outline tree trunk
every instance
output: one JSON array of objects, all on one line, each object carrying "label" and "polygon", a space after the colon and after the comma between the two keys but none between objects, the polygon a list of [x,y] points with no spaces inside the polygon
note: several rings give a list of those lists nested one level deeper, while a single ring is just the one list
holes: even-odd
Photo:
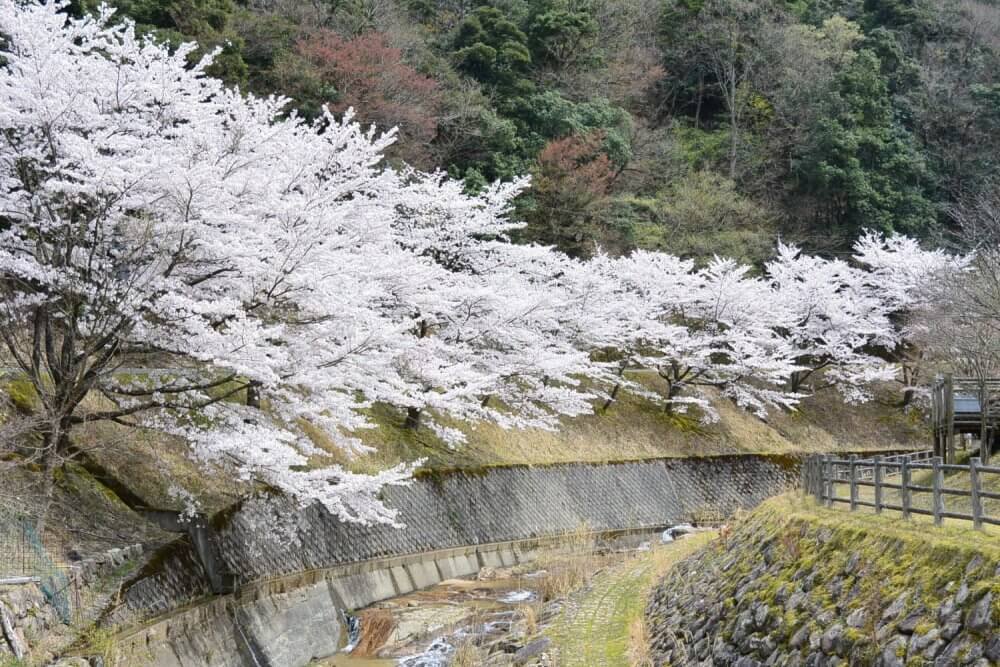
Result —
[{"label": "tree trunk", "polygon": [[404,424],[404,428],[410,430],[415,430],[420,427],[421,412],[420,408],[409,407],[407,410],[406,418]]},{"label": "tree trunk", "polygon": [[700,115],[703,101],[704,89],[704,73],[700,73],[699,76],[698,89],[695,113],[695,130],[700,129]]},{"label": "tree trunk", "polygon": [[246,395],[246,406],[258,409],[260,408],[260,384],[256,382],[252,382],[247,386]]},{"label": "tree trunk", "polygon": [[602,407],[602,411],[606,412],[609,408],[615,401],[620,389],[620,383],[616,383],[609,395],[608,399],[607,399]]},{"label": "tree trunk", "polygon": [[989,425],[990,418],[989,413],[989,394],[985,382],[981,382],[979,388],[978,395],[980,406],[980,458],[984,457],[985,451],[985,460],[989,459],[990,440],[991,436]]},{"label": "tree trunk", "polygon": [[790,392],[797,393],[801,387],[806,377],[803,371],[795,371],[790,374],[788,382],[788,389]]},{"label": "tree trunk", "polygon": [[[602,408],[602,411],[607,411],[611,405],[616,399],[621,387],[621,383],[617,381],[608,398],[605,402]],[[617,375],[621,378],[623,376],[628,363],[627,360],[620,364]]]},{"label": "tree trunk", "polygon": [[739,138],[739,124],[737,112],[738,97],[738,84],[735,65],[731,65],[729,74],[730,78],[729,107],[729,112],[731,131],[729,177],[731,181],[736,182],[737,167],[737,158]]},{"label": "tree trunk", "polygon": [[59,461],[58,446],[62,437],[61,429],[57,426],[53,426],[43,437],[43,459],[42,502],[36,526],[37,532],[40,538],[44,535],[45,527],[55,493],[55,474]]},{"label": "tree trunk", "polygon": [[738,143],[739,141],[738,126],[737,121],[733,111],[730,115],[731,133],[730,152],[729,179],[733,182],[736,183]]},{"label": "tree trunk", "polygon": [[668,387],[667,400],[664,407],[664,413],[673,415],[674,411],[672,399],[678,396],[682,390],[682,385],[678,382],[667,379]]},{"label": "tree trunk", "polygon": [[897,406],[900,408],[904,408],[910,405],[915,395],[915,390],[911,388],[903,389],[903,395]]}]

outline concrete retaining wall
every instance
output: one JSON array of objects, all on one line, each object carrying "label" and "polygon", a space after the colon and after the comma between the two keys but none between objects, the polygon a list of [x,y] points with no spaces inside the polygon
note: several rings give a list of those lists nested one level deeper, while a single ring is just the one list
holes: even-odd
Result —
[{"label": "concrete retaining wall", "polygon": [[[557,538],[466,547],[349,564],[251,583],[234,594],[215,597],[203,603],[177,611],[119,637],[116,652],[118,664],[150,667],[188,667],[297,666],[334,654],[344,642],[343,611],[363,608],[379,601],[438,584],[447,579],[474,575],[484,566],[510,566],[534,560],[538,549],[557,542]],[[647,536],[636,532],[633,538]]]},{"label": "concrete retaining wall", "polygon": [[[216,562],[240,583],[239,594],[217,599],[211,621],[204,617],[207,607],[179,614],[135,637],[135,652],[140,645],[168,647],[152,661],[156,665],[245,664],[208,660],[200,638],[182,630],[186,623],[199,628],[197,635],[214,637],[218,650],[231,655],[233,646],[251,647],[263,656],[285,652],[277,662],[256,661],[261,664],[306,664],[308,660],[294,653],[278,630],[264,631],[265,627],[325,628],[328,638],[340,639],[339,629],[331,630],[341,609],[353,609],[449,578],[476,573],[481,566],[512,565],[530,557],[530,544],[585,527],[599,533],[667,526],[702,516],[724,516],[791,488],[798,480],[799,462],[787,457],[727,456],[690,459],[669,459],[617,464],[570,464],[539,467],[505,467],[473,472],[444,473],[417,479],[409,486],[386,489],[385,503],[398,510],[406,528],[345,524],[317,506],[299,510],[287,499],[272,497],[249,501],[224,517],[217,517],[211,546]],[[177,542],[124,589],[123,604],[111,611],[106,620],[122,628],[211,596],[212,590],[198,556],[186,541]],[[173,637],[166,643],[155,634],[163,631]],[[309,646],[297,637],[295,647]],[[281,591],[264,590],[276,584]]]}]

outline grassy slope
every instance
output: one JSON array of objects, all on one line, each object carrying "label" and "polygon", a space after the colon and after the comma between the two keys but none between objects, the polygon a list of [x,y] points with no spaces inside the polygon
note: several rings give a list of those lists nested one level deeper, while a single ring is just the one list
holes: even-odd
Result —
[{"label": "grassy slope", "polygon": [[[78,465],[70,464],[57,473],[57,480],[51,509],[47,517],[45,534],[42,539],[49,560],[55,565],[65,564],[70,550],[89,555],[112,548],[139,543],[152,544],[164,541],[170,537],[147,522],[143,521],[104,486]],[[42,490],[39,485],[40,476],[36,471],[19,468],[0,469],[0,523],[11,515],[34,515],[42,505]]]},{"label": "grassy slope", "polygon": [[[356,434],[376,452],[350,461],[320,433],[315,435],[316,442],[330,452],[330,460],[360,472],[372,472],[402,462],[424,459],[424,467],[433,469],[511,464],[539,464],[580,461],[595,462],[734,453],[782,453],[847,451],[926,447],[927,435],[919,417],[877,401],[861,406],[846,406],[835,392],[829,390],[804,400],[797,413],[773,413],[766,423],[720,398],[714,402],[721,418],[714,424],[702,424],[696,415],[668,414],[659,403],[624,392],[615,404],[592,415],[564,419],[558,433],[540,430],[506,431],[491,424],[451,424],[467,433],[467,443],[451,449],[427,429],[404,430],[402,414],[384,405],[371,410],[374,427]],[[76,434],[76,441],[151,507],[179,508],[180,502],[167,492],[172,483],[194,493],[208,512],[228,505],[248,488],[224,470],[191,461],[187,446],[179,440],[109,424],[95,424]]]},{"label": "grassy slope", "polygon": [[450,449],[427,430],[413,432],[402,429],[402,415],[383,407],[372,414],[377,428],[357,434],[366,442],[378,448],[378,453],[355,464],[375,468],[423,457],[427,467],[471,467],[500,464],[536,464],[577,461],[602,462],[676,456],[691,456],[736,453],[774,453],[823,452],[926,447],[930,441],[918,414],[909,415],[878,400],[861,406],[846,405],[836,392],[827,390],[806,399],[795,413],[773,413],[766,423],[721,398],[714,402],[721,420],[713,424],[702,424],[696,415],[669,414],[656,402],[623,392],[621,399],[608,408],[591,415],[564,419],[558,433],[540,430],[507,431],[490,424],[469,425],[451,424],[466,433],[468,441],[458,448]]},{"label": "grassy slope", "polygon": [[[778,534],[807,525],[810,532],[823,527],[831,529],[835,537],[832,543],[844,546],[869,547],[872,560],[892,559],[896,569],[907,559],[895,557],[903,551],[930,568],[939,570],[938,577],[945,577],[950,574],[934,560],[948,552],[949,558],[941,562],[956,563],[964,558],[963,563],[978,554],[1000,565],[1000,540],[996,539],[997,531],[974,531],[969,522],[947,521],[942,527],[929,527],[930,519],[915,518],[911,521],[905,521],[893,514],[877,515],[819,506],[813,500],[794,493],[790,493],[766,501],[759,508],[742,519],[742,523],[765,526],[767,532]],[[891,545],[893,549],[889,552],[884,548]],[[905,567],[899,572],[905,575]]]},{"label": "grassy slope", "polygon": [[634,558],[617,562],[596,574],[588,586],[573,596],[554,625],[545,633],[553,639],[560,667],[627,667],[631,664],[629,652],[635,640],[630,641],[630,632],[634,631],[636,620],[642,617],[646,599],[653,585],[668,572],[673,564],[685,558],[710,542],[716,533],[699,533],[668,545],[658,545]]},{"label": "grassy slope", "polygon": [[[972,515],[971,498],[962,496],[943,494],[944,510],[961,514]],[[969,491],[971,487],[971,478],[967,471],[947,472],[944,479],[944,488]],[[1000,474],[988,473],[981,473],[980,489],[990,492],[1000,494]],[[916,508],[932,511],[933,498],[931,493],[912,491],[911,496],[911,505]],[[985,515],[991,517],[1000,517],[1000,500],[991,498],[981,498],[981,504]],[[932,472],[928,470],[916,470],[912,475],[911,484],[928,487],[932,486]],[[902,506],[901,491],[888,488],[883,490],[883,502],[891,505]],[[874,502],[874,488],[862,486],[858,490],[859,499]],[[835,494],[842,498],[850,498],[849,484],[835,484]],[[969,521],[954,519],[944,519],[945,526],[968,527]],[[911,518],[918,523],[933,523],[933,517],[914,514]],[[1000,526],[984,525],[985,533],[1000,536]],[[967,464],[969,452],[959,452],[958,460],[959,464]],[[899,476],[887,477],[886,482],[899,484]],[[859,507],[859,512],[873,514],[874,508]],[[899,517],[901,513],[891,510],[885,510],[886,515]],[[837,506],[843,509],[847,505],[841,504]]]}]

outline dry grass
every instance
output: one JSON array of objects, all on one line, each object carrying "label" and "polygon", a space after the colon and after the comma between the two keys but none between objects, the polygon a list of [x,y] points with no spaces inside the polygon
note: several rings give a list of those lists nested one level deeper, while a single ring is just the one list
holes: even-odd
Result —
[{"label": "dry grass", "polygon": [[629,628],[629,639],[627,656],[629,661],[630,667],[654,667],[651,647],[651,639],[649,635],[647,625],[644,616],[640,616],[633,619]]},{"label": "dry grass", "polygon": [[592,577],[604,560],[595,554],[596,537],[586,524],[581,524],[577,529],[565,535],[558,552],[541,558],[537,564],[546,570],[546,575],[538,579],[537,591],[542,601],[548,601],[563,598],[588,584]]},{"label": "dry grass", "polygon": [[520,606],[517,611],[518,615],[525,621],[525,630],[529,636],[537,633],[538,629],[539,604],[524,604]]},{"label": "dry grass", "polygon": [[357,645],[352,652],[353,656],[364,657],[374,656],[380,648],[384,646],[390,638],[395,627],[395,621],[392,613],[385,609],[373,609],[362,611],[359,616],[360,624],[360,634]]},{"label": "dry grass", "polygon": [[584,586],[589,582],[595,568],[591,564],[590,558],[577,557],[568,560],[565,565],[547,573],[539,582],[539,595],[544,602],[563,598]]},{"label": "dry grass", "polygon": [[483,663],[479,649],[471,639],[465,641],[458,645],[450,663],[450,667],[481,667]]},{"label": "dry grass", "polygon": [[[596,414],[563,419],[557,432],[534,429],[508,431],[491,424],[463,424],[440,420],[465,432],[468,442],[456,448],[448,447],[427,429],[404,430],[402,415],[386,405],[375,406],[369,411],[374,427],[355,434],[376,450],[373,454],[349,459],[325,432],[309,430],[312,441],[329,455],[323,458],[362,473],[372,473],[404,461],[424,459],[426,469],[516,464],[542,464],[566,462],[602,462],[735,453],[766,453],[775,454],[916,447],[926,445],[926,430],[918,419],[888,405],[889,397],[861,406],[846,406],[833,390],[825,390],[803,401],[801,409],[793,413],[772,413],[767,424],[720,397],[714,403],[721,419],[715,424],[700,424],[697,415],[668,414],[660,403],[623,391],[607,410],[599,409]],[[73,438],[100,463],[120,479],[149,506],[180,509],[180,503],[167,493],[174,483],[193,493],[208,513],[227,507],[249,489],[225,469],[208,467],[192,459],[186,442],[158,433],[99,422],[76,431]],[[633,378],[654,389],[660,381],[654,374],[636,373]],[[88,397],[88,409],[105,408],[100,399]]]}]

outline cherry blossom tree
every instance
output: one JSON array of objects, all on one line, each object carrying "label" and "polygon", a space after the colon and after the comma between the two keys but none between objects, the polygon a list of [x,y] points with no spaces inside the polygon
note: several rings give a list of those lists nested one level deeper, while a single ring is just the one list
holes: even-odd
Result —
[{"label": "cherry blossom tree", "polygon": [[[451,444],[463,440],[452,420],[490,421],[505,427],[557,428],[561,417],[586,413],[624,388],[649,391],[622,376],[627,365],[652,369],[665,381],[668,409],[696,405],[712,418],[710,387],[763,418],[769,409],[793,406],[806,379],[820,369],[850,397],[863,398],[866,384],[892,375],[870,348],[891,348],[908,334],[893,319],[918,307],[934,274],[957,261],[903,237],[866,236],[857,243],[857,266],[815,258],[783,245],[762,278],[732,260],[718,258],[705,267],[666,254],[638,251],[627,257],[571,258],[544,246],[511,244],[510,204],[528,181],[492,185],[475,197],[443,175],[385,166],[383,158],[395,135],[362,128],[349,110],[308,122],[286,108],[286,99],[245,96],[204,75],[211,58],[190,66],[191,44],[172,49],[136,34],[131,23],[112,24],[107,7],[96,16],[71,21],[60,3],[39,4],[0,0],[0,32],[4,37],[0,91],[0,346],[35,388],[39,406],[32,423],[40,436],[28,459],[42,464],[49,487],[59,463],[75,454],[71,434],[81,424],[103,421],[178,434],[191,443],[193,454],[307,502],[318,502],[345,519],[366,522],[395,520],[376,495],[387,484],[406,483],[408,466],[362,476],[337,465],[309,435],[321,430],[350,455],[367,452],[356,433],[369,425],[365,409],[382,402],[403,410],[409,428],[428,427]],[[610,349],[614,364],[594,360]]]},{"label": "cherry blossom tree", "polygon": [[954,274],[963,272],[974,257],[951,254],[941,249],[924,249],[917,240],[901,235],[886,236],[871,231],[862,236],[855,244],[854,260],[866,270],[869,289],[878,295],[898,332],[898,342],[890,358],[897,364],[903,392],[901,404],[906,407],[920,392],[928,336],[933,337],[933,313],[941,302],[951,298],[943,288]]},{"label": "cherry blossom tree", "polygon": [[[406,479],[404,466],[366,477],[334,465],[308,437],[308,428],[324,430],[351,454],[366,450],[351,433],[368,425],[362,411],[376,400],[479,418],[469,398],[502,395],[507,424],[551,423],[550,411],[582,411],[585,402],[573,395],[569,374],[583,369],[585,354],[559,341],[545,307],[518,305],[523,277],[491,271],[488,281],[469,266],[449,266],[437,250],[445,242],[509,267],[506,210],[523,183],[496,186],[477,198],[463,195],[461,185],[435,175],[386,169],[379,162],[394,136],[360,128],[349,111],[339,120],[328,114],[311,124],[286,111],[284,99],[245,97],[203,74],[210,59],[189,67],[190,44],[173,50],[137,35],[130,23],[112,25],[107,7],[96,17],[68,21],[61,4],[0,3],[0,30],[8,39],[0,81],[0,120],[5,148],[0,160],[0,335],[7,355],[27,376],[39,397],[44,424],[34,457],[45,466],[48,480],[63,457],[73,453],[69,433],[80,424],[103,420],[183,434],[200,458],[219,462],[306,501],[318,501],[348,520],[393,520],[375,496],[383,486]],[[126,381],[117,370],[126,366],[168,368]],[[426,322],[442,334],[414,336]]]},{"label": "cherry blossom tree", "polygon": [[789,375],[797,369],[789,342],[778,331],[789,323],[789,314],[766,281],[748,276],[749,269],[730,260],[717,259],[703,269],[695,270],[691,262],[659,253],[638,252],[613,264],[613,270],[632,297],[625,307],[634,315],[626,334],[630,356],[641,366],[655,370],[666,383],[668,406],[698,405],[709,419],[716,417],[709,398],[702,389],[715,387],[738,405],[764,417],[769,407],[792,406],[797,396],[785,392],[783,387]]},{"label": "cherry blossom tree", "polygon": [[[431,259],[442,272],[431,292],[411,292],[406,310],[412,314],[414,336],[397,357],[398,372],[407,379],[403,391],[385,401],[408,408],[407,426],[427,425],[448,441],[459,442],[463,434],[439,424],[435,413],[477,421],[491,421],[506,427],[532,426],[555,429],[559,417],[588,413],[601,390],[581,388],[584,376],[599,383],[605,367],[590,360],[591,343],[573,335],[581,309],[565,273],[572,265],[580,275],[589,275],[586,265],[541,246],[513,245],[505,237],[512,225],[490,225],[485,219],[479,229],[491,237],[472,239],[462,231],[462,219],[441,203],[436,215],[402,225],[406,246]],[[507,188],[515,191],[524,183],[515,183]]]},{"label": "cherry blossom tree", "polygon": [[[889,319],[891,305],[873,286],[866,271],[838,259],[830,260],[804,254],[796,247],[779,243],[777,257],[766,265],[767,278],[772,281],[778,299],[791,311],[792,323],[786,334],[795,351],[795,363],[802,368],[789,375],[789,391],[801,392],[808,381],[813,390],[834,385],[850,402],[860,402],[870,398],[869,390],[874,382],[894,380],[898,369],[887,360],[886,353],[895,349],[900,342],[900,333]],[[877,349],[884,351],[881,357],[871,353]]]}]

